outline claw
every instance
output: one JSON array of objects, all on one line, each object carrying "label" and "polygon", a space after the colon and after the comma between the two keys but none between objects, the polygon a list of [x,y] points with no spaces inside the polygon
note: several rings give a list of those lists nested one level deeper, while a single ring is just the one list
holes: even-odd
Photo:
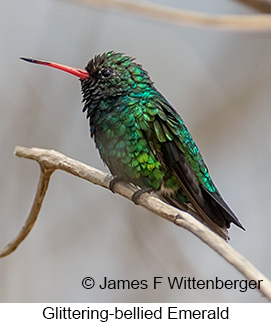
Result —
[{"label": "claw", "polygon": [[148,188],[140,189],[133,194],[131,200],[132,198],[132,200],[136,205],[140,204],[138,202],[138,200],[142,194],[147,193],[152,193],[150,192],[154,191],[154,189],[150,187]]},{"label": "claw", "polygon": [[114,188],[115,184],[122,181],[122,179],[120,177],[116,176],[110,181],[109,186],[109,190],[110,188],[111,192],[115,194],[115,192]]}]

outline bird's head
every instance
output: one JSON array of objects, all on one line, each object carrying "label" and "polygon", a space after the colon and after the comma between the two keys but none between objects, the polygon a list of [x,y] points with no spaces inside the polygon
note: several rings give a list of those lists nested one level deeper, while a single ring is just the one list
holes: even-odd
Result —
[{"label": "bird's head", "polygon": [[147,72],[139,64],[135,63],[133,58],[112,51],[98,55],[89,61],[85,69],[89,74],[89,78],[82,80],[82,85],[85,87],[89,86],[95,88],[102,97],[109,97],[117,95],[121,95],[131,91],[141,91],[147,86],[152,84]]},{"label": "bird's head", "polygon": [[151,87],[153,83],[150,79],[147,72],[139,64],[135,63],[133,58],[117,52],[111,51],[98,55],[97,55],[88,62],[84,70],[66,66],[61,64],[30,58],[21,58],[24,60],[34,63],[48,66],[59,69],[79,77],[82,86],[83,100],[85,103],[85,111],[91,104],[95,104],[101,100],[114,99],[115,97],[124,96],[131,94],[139,96]]}]

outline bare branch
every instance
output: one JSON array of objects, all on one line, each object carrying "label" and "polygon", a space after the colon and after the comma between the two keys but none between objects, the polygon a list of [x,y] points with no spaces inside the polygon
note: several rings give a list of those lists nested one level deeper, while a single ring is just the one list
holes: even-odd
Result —
[{"label": "bare branch", "polygon": [[145,1],[140,2],[136,2],[124,0],[72,0],[73,2],[84,3],[97,8],[114,9],[139,15],[158,20],[177,24],[198,27],[204,27],[226,29],[230,29],[242,31],[271,31],[271,15],[222,15],[208,14],[188,11],[150,3]]},{"label": "bare branch", "polygon": [[261,12],[266,13],[271,13],[271,0],[234,0],[241,3],[242,3],[255,9]]},{"label": "bare branch", "polygon": [[4,257],[16,250],[20,243],[24,240],[31,230],[34,225],[37,218],[43,202],[49,183],[51,174],[55,170],[52,168],[43,168],[41,164],[40,165],[41,167],[40,176],[36,193],[32,207],[28,217],[20,231],[14,239],[6,246],[0,251],[0,257]]},{"label": "bare branch", "polygon": [[[15,154],[16,156],[34,160],[40,164],[41,169],[41,173],[36,195],[30,214],[19,234],[5,247],[0,252],[0,256],[3,257],[13,252],[28,234],[33,226],[40,210],[49,182],[50,177],[54,170],[59,169],[98,185],[108,189],[112,176],[80,162],[72,159],[56,151],[36,148],[15,147]],[[137,199],[139,204],[150,211],[171,222],[191,232],[218,253],[248,279],[258,281],[262,279],[260,292],[271,301],[271,282],[246,259],[216,234],[189,214],[173,207],[163,202],[154,195],[144,194]],[[116,192],[130,200],[136,188],[129,184],[117,182],[114,188]]]}]

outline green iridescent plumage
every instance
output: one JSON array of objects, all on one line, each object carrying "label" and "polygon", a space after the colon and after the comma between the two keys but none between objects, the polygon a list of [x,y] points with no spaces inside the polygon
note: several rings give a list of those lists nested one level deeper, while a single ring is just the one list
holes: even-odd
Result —
[{"label": "green iridescent plumage", "polygon": [[[204,222],[208,222],[206,216],[217,226],[223,230],[229,227],[231,221],[242,228],[239,221],[223,200],[212,180],[201,155],[196,145],[178,113],[171,106],[168,102],[154,86],[147,72],[129,56],[113,52],[108,52],[94,57],[86,66],[89,78],[81,80],[84,106],[90,124],[91,132],[101,156],[113,175],[124,181],[130,182],[142,188],[153,188],[163,198],[171,204],[181,208],[185,205]],[[225,233],[212,228],[225,238]]]},{"label": "green iridescent plumage", "polygon": [[115,178],[109,185],[112,190],[116,180],[131,182],[141,188],[133,197],[134,202],[144,192],[154,190],[163,199],[172,205],[189,212],[225,239],[228,239],[227,230],[231,222],[242,228],[241,224],[237,218],[221,197],[210,176],[208,170],[196,145],[178,113],[154,86],[148,74],[140,65],[135,63],[133,58],[112,51],[94,57],[88,63],[85,70],[75,68],[52,62],[30,58],[21,58],[25,61],[56,68],[76,76],[81,80],[84,106],[83,111],[86,111],[90,126],[91,135],[94,139],[101,156]]},{"label": "green iridescent plumage", "polygon": [[130,182],[140,187],[139,191],[134,194],[133,198],[134,202],[143,192],[153,190],[163,199],[172,205],[189,212],[225,239],[228,239],[227,230],[232,222],[243,229],[241,224],[237,218],[221,197],[210,176],[208,170],[198,149],[190,134],[179,115],[162,95],[154,86],[147,72],[130,57],[113,51],[93,57],[88,63],[85,70],[75,68],[52,62],[30,58],[21,58],[26,61],[56,68],[74,75],[80,78],[82,87],[84,106],[83,111],[86,111],[89,120],[91,133],[102,158],[115,178],[109,185],[113,191],[113,184],[118,180]]}]

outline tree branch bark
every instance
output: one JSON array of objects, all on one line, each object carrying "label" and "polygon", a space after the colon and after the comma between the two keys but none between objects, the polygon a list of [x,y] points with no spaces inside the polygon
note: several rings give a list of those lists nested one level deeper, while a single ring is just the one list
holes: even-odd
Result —
[{"label": "tree branch bark", "polygon": [[[34,160],[39,163],[41,172],[36,194],[30,213],[22,229],[12,241],[0,251],[0,257],[6,256],[14,251],[30,232],[36,220],[46,193],[51,175],[54,171],[58,169],[66,172],[108,189],[112,176],[80,162],[72,159],[56,151],[37,148],[28,148],[16,146],[15,151],[16,156]],[[155,196],[148,194],[144,194],[138,198],[138,204],[159,216],[191,232],[219,254],[248,279],[257,281],[262,280],[260,291],[265,297],[271,300],[271,282],[255,267],[251,263],[228,244],[220,237],[189,214],[173,207],[165,203]],[[114,186],[114,190],[119,194],[131,200],[133,194],[137,189],[133,186],[127,183],[118,183]]]},{"label": "tree branch bark", "polygon": [[157,20],[182,25],[198,27],[206,27],[220,29],[228,29],[242,31],[271,31],[271,15],[219,15],[195,12],[173,8],[166,6],[154,4],[146,1],[135,2],[124,0],[68,0],[73,2],[82,3],[92,6],[96,8],[109,9],[117,10],[131,13]]}]

